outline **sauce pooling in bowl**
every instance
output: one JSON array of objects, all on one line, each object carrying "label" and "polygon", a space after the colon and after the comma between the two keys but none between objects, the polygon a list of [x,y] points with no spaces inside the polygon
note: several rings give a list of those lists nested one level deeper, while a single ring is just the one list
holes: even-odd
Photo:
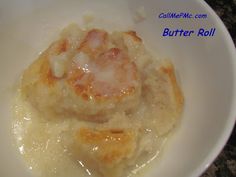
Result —
[{"label": "sauce pooling in bowl", "polygon": [[183,103],[183,98],[180,88],[177,84],[173,65],[167,60],[155,60],[146,50],[141,39],[134,31],[109,33],[100,29],[81,30],[77,25],[71,25],[62,31],[61,37],[39,56],[39,58],[24,71],[15,106],[16,118],[14,124],[14,131],[19,149],[30,168],[34,169],[41,176],[74,176],[79,173],[83,176],[95,175],[93,176],[115,177],[128,176],[136,172],[156,157],[164,141],[178,121],[182,111]]}]

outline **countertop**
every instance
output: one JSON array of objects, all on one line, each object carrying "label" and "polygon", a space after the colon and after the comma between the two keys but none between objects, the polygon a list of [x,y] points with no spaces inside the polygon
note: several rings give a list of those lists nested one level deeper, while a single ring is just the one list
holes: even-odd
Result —
[{"label": "countertop", "polygon": [[[208,169],[201,177],[236,177],[236,126],[235,126],[230,138],[227,143],[223,150],[214,162]],[[218,15],[222,20],[228,29],[231,35],[235,45],[236,47],[236,0],[205,0],[216,12]]]}]

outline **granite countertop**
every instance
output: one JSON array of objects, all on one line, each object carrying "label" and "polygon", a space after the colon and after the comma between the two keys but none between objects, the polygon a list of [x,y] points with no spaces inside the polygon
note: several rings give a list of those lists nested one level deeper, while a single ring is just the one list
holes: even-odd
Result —
[{"label": "granite countertop", "polygon": [[[208,169],[201,177],[236,177],[236,126],[235,126],[230,138],[227,143],[223,150],[214,162]],[[222,20],[228,29],[233,39],[235,45],[236,47],[236,0],[205,0],[216,12],[218,15]]]}]

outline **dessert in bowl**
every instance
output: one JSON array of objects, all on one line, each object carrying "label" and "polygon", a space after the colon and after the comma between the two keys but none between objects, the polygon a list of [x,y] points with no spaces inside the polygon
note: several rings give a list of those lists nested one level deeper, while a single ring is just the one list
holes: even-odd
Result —
[{"label": "dessert in bowl", "polygon": [[[52,42],[58,38],[60,31],[71,22],[77,23],[79,27],[83,27],[83,13],[92,13],[95,17],[90,29],[97,29],[107,31],[110,35],[112,31],[127,32],[131,30],[135,31],[155,59],[169,58],[176,70],[177,82],[184,94],[185,106],[179,125],[164,147],[158,161],[153,161],[141,176],[174,176],[178,177],[189,176],[198,176],[207,168],[223,147],[233,127],[235,119],[235,112],[233,108],[235,104],[235,49],[228,33],[222,23],[212,10],[202,1],[174,2],[164,1],[150,1],[146,2],[136,1],[126,1],[112,2],[102,1],[98,2],[70,1],[65,2],[59,1],[56,7],[52,1],[22,1],[20,5],[16,2],[10,4],[6,2],[1,5],[2,14],[1,19],[2,28],[0,33],[1,41],[1,61],[1,108],[3,117],[2,121],[1,134],[2,145],[1,156],[5,159],[1,166],[1,175],[8,176],[34,176],[34,169],[31,173],[27,171],[25,162],[12,144],[15,140],[11,141],[12,110],[9,102],[10,98],[17,91],[12,86],[25,69],[38,57],[40,52],[45,51]],[[129,128],[129,124],[122,125],[120,120],[116,123],[123,115],[115,112],[111,105],[109,112],[114,112],[114,122],[108,118],[103,120],[99,119],[94,123],[108,123],[103,127],[99,127],[102,133],[98,133],[91,125],[92,131],[85,129],[74,134],[76,142],[67,142],[70,132],[64,132],[61,142],[70,145],[69,151],[80,159],[81,155],[74,151],[75,147],[79,147],[83,139],[79,135],[89,134],[101,136],[107,133],[112,135],[114,134],[103,130],[114,125],[125,126]],[[176,37],[172,38],[162,37],[163,28],[181,28],[186,29],[199,28],[199,24],[203,28],[216,28],[215,36],[198,38],[194,36],[187,38]],[[192,13],[204,13],[208,15],[207,19],[191,20],[158,19],[158,14],[167,11],[188,11]],[[138,23],[133,21],[133,15],[140,6],[143,6],[146,12],[146,19]],[[47,130],[41,121],[48,120],[56,122],[63,119],[49,119],[43,116],[32,130]],[[94,116],[86,112],[83,121],[93,124]],[[117,108],[128,113],[135,109],[136,105],[132,103],[127,111],[120,104]],[[65,124],[65,131],[69,126],[72,130],[79,130],[84,127],[77,127],[75,123]],[[124,132],[127,138],[132,134],[133,143],[138,136],[129,131]],[[159,65],[170,68],[171,64],[165,60]],[[106,114],[102,106],[98,108],[101,115]],[[55,126],[54,132],[60,131],[56,124],[50,124],[51,127]],[[48,142],[49,146],[53,147],[58,142]],[[123,103],[129,105],[129,99],[122,99]],[[29,101],[34,110],[38,106]],[[136,95],[131,95],[132,101],[136,100]],[[60,164],[58,160],[54,159],[55,164]],[[17,167],[10,171],[11,166]],[[64,102],[58,101],[61,106]],[[56,110],[49,109],[52,113]],[[131,122],[132,128],[136,127]],[[39,131],[40,135],[45,131]],[[73,158],[67,158],[68,162]],[[82,164],[76,164],[75,168]],[[91,147],[89,143],[85,146]],[[33,135],[31,140],[37,135]],[[45,142],[42,137],[41,142]],[[48,151],[48,155],[53,154]],[[42,159],[39,154],[38,159]],[[47,157],[52,160],[52,156]],[[65,165],[60,167],[65,169]],[[138,91],[134,93],[139,95]],[[40,102],[38,98],[37,105]]]},{"label": "dessert in bowl", "polygon": [[18,91],[15,106],[15,116],[14,131],[18,147],[23,155],[29,167],[45,177],[57,176],[62,174],[69,176],[83,175],[82,171],[86,171],[88,176],[92,175],[96,176],[113,177],[136,175],[139,170],[155,159],[168,135],[179,121],[183,108],[183,96],[180,88],[176,80],[174,67],[169,60],[156,60],[146,50],[141,39],[134,31],[118,32],[109,33],[104,30],[94,28],[85,30],[80,29],[77,24],[72,24],[63,30],[59,39],[52,43],[49,48],[45,51],[24,71]]}]

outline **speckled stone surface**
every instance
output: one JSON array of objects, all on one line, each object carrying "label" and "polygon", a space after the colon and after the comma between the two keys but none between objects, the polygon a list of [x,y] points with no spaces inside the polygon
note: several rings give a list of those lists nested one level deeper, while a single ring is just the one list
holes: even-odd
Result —
[{"label": "speckled stone surface", "polygon": [[[235,126],[231,136],[223,150],[214,162],[208,169],[201,177],[236,177],[236,128]],[[234,41],[235,46],[236,44],[236,0],[206,0],[207,3],[215,10],[218,15],[222,20],[228,29]]]},{"label": "speckled stone surface", "polygon": [[228,29],[233,39],[235,44],[236,44],[236,0],[205,0],[215,11],[222,20]]}]

